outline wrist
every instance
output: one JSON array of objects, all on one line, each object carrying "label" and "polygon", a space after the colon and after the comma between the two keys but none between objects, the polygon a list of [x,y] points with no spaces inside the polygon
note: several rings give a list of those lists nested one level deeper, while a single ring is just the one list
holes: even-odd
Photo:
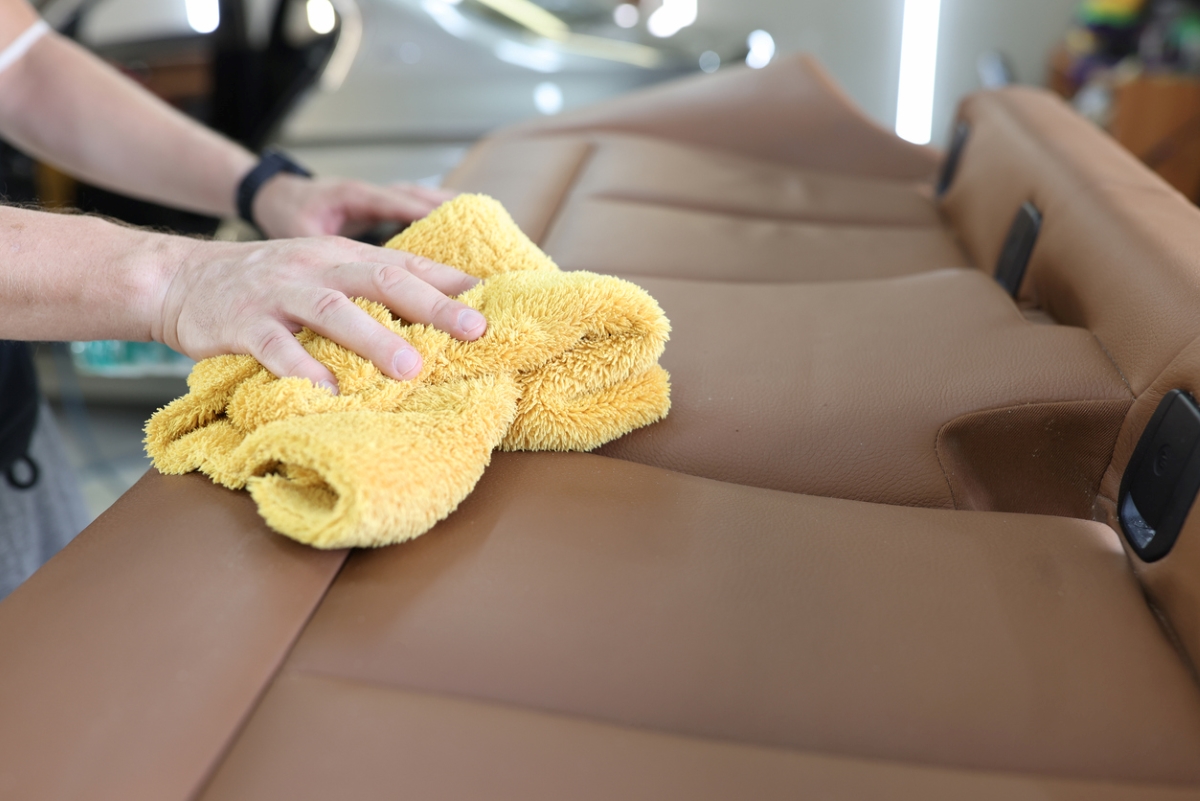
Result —
[{"label": "wrist", "polygon": [[193,261],[199,252],[216,243],[179,236],[140,231],[141,240],[136,247],[130,248],[125,269],[134,277],[135,315],[147,338],[179,349],[178,337],[171,320],[172,299],[179,293],[180,276],[188,262]]},{"label": "wrist", "polygon": [[277,238],[293,235],[289,222],[297,219],[313,186],[313,179],[295,174],[279,173],[264,183],[256,194],[252,206],[252,213],[257,227],[269,238]]},{"label": "wrist", "polygon": [[298,176],[302,178],[311,178],[313,173],[279,150],[269,147],[262,154],[257,164],[244,175],[238,184],[236,192],[236,203],[239,217],[249,223],[263,229],[263,221],[255,212],[261,191],[265,189],[267,184],[272,183],[280,176]]}]

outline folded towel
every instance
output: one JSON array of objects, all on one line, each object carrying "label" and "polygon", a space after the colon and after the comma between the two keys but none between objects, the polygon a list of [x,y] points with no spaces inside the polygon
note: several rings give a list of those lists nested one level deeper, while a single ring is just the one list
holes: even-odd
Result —
[{"label": "folded towel", "polygon": [[227,488],[248,488],[267,524],[284,535],[319,548],[381,546],[417,537],[452,512],[476,485],[495,450],[589,450],[665,416],[669,408],[669,376],[658,364],[670,327],[659,305],[643,290],[625,280],[583,272],[564,273],[522,233],[497,201],[481,195],[462,195],[445,204],[386,245],[425,256],[485,279],[458,298],[487,317],[488,331],[477,342],[461,342],[430,326],[404,323],[382,305],[358,298],[359,306],[410,342],[424,357],[424,368],[416,380],[399,382],[382,374],[372,363],[306,328],[296,338],[337,377],[338,396],[303,379],[277,379],[249,355],[218,356],[198,362],[188,379],[189,393],[157,412],[146,426],[146,446],[157,470],[173,475],[199,470]]}]

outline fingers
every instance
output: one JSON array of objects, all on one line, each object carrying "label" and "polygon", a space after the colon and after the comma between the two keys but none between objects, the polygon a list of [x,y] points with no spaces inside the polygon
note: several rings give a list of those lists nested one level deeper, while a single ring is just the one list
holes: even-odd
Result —
[{"label": "fingers", "polygon": [[[460,302],[452,299],[414,272],[395,265],[376,263],[353,263],[337,266],[328,284],[350,297],[360,296],[381,302],[406,321],[430,324],[461,340],[470,341],[477,339],[486,331],[487,323],[482,314]],[[442,267],[432,262],[428,262],[435,267]]]},{"label": "fingers", "polygon": [[278,377],[295,377],[308,379],[315,385],[324,387],[337,394],[336,378],[326,367],[312,357],[295,338],[294,334],[281,324],[273,321],[260,329],[251,339],[248,350],[265,368]]},{"label": "fingers", "polygon": [[436,205],[446,202],[457,196],[459,192],[452,189],[424,186],[420,184],[404,183],[395,183],[390,187],[393,191],[407,193],[423,198]]},{"label": "fingers", "polygon": [[479,279],[469,275],[453,267],[438,263],[430,259],[403,251],[384,248],[374,248],[369,251],[369,256],[362,261],[380,262],[398,267],[417,277],[448,296],[456,296],[479,283]]},{"label": "fingers", "polygon": [[351,182],[341,186],[341,204],[348,219],[368,219],[374,221],[392,220],[415,221],[426,216],[443,201],[428,194],[394,190],[363,183]]},{"label": "fingers", "polygon": [[285,304],[285,312],[314,331],[373,362],[384,374],[399,380],[409,380],[418,377],[422,366],[421,356],[407,341],[375,320],[340,291],[333,289],[317,289],[299,296],[294,303]]}]

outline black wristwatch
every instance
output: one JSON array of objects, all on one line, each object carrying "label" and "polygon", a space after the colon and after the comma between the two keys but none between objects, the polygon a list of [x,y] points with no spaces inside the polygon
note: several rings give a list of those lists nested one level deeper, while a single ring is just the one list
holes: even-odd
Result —
[{"label": "black wristwatch", "polygon": [[279,150],[272,148],[268,148],[262,152],[259,163],[241,179],[237,187],[236,198],[237,210],[240,218],[254,226],[259,227],[252,213],[253,202],[258,192],[266,182],[281,172],[312,178],[313,173]]}]

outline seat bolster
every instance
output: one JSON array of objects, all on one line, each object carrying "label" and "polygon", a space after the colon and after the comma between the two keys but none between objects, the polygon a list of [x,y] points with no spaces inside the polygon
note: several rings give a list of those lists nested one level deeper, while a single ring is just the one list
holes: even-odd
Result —
[{"label": "seat bolster", "polygon": [[1135,394],[1143,392],[1181,350],[1200,334],[1200,286],[1194,278],[1200,268],[1200,216],[1195,207],[1108,136],[1048,92],[1023,87],[971,95],[961,106],[961,117],[972,126],[955,180],[941,206],[974,264],[991,274],[1015,213],[1028,200],[1042,212],[1043,224],[1019,295],[1022,303],[1042,309],[1060,323],[1092,330],[1115,362]]},{"label": "seat bolster", "polygon": [[346,553],[313,550],[268,531],[247,494],[224,491],[199,474],[168,478],[152,471],[0,606],[0,799],[156,799],[178,801],[191,798],[202,785],[341,567]]},{"label": "seat bolster", "polygon": [[[1146,588],[1148,596],[1173,631],[1195,670],[1200,667],[1200,506],[1193,506],[1174,548],[1165,558],[1150,564],[1141,561],[1122,536],[1122,541],[1138,576]],[[1127,415],[1118,437],[1113,459],[1104,476],[1097,502],[1096,516],[1118,530],[1117,503],[1122,478],[1142,434],[1163,397],[1172,390],[1180,389],[1200,399],[1200,339],[1187,347],[1136,401]]]},{"label": "seat bolster", "polygon": [[445,186],[459,191],[481,193],[494,197],[502,203],[524,233],[537,244],[541,244],[570,193],[575,182],[585,169],[594,146],[586,139],[562,137],[550,139],[484,139],[471,150],[466,158],[445,180]]}]

